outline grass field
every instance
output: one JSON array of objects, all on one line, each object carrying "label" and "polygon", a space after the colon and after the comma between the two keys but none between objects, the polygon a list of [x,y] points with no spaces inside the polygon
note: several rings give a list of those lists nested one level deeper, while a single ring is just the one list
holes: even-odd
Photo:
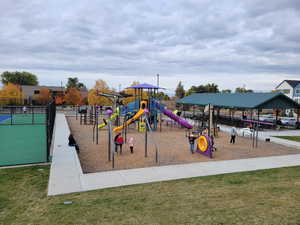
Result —
[{"label": "grass field", "polygon": [[289,140],[294,141],[300,142],[300,136],[273,136],[275,137]]},{"label": "grass field", "polygon": [[[49,169],[48,165],[0,170],[0,224],[6,225],[13,224],[37,224],[41,225],[48,224],[62,224],[66,225],[81,224],[163,224],[203,224],[207,225],[214,224],[237,224],[250,225],[261,224],[286,225],[291,224],[295,225],[300,224],[300,167],[294,167],[214,176],[148,184],[138,185],[50,197],[46,196]],[[64,205],[63,201],[73,201],[72,205]]]}]

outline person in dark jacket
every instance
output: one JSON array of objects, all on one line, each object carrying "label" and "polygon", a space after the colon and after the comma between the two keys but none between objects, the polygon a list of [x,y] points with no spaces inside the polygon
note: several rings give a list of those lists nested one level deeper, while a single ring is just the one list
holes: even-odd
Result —
[{"label": "person in dark jacket", "polygon": [[71,132],[68,139],[69,142],[68,143],[69,146],[75,146],[76,144],[76,142]]}]

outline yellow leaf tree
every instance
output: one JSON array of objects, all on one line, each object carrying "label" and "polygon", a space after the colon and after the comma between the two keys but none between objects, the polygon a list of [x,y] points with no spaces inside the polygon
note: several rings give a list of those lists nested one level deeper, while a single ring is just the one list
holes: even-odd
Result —
[{"label": "yellow leaf tree", "polygon": [[105,93],[107,94],[112,93],[107,84],[104,80],[99,79],[99,80],[96,81],[94,88],[89,90],[88,95],[88,101],[89,105],[109,106],[113,105],[112,104],[112,102],[106,97],[97,95],[100,93]]},{"label": "yellow leaf tree", "polygon": [[12,105],[17,104],[15,105],[22,104],[23,104],[23,95],[21,91],[18,86],[14,85],[15,84],[8,83],[8,84],[4,86],[2,90],[0,90],[0,104],[8,104]]},{"label": "yellow leaf tree", "polygon": [[77,105],[81,103],[82,99],[80,92],[81,91],[79,91],[75,88],[70,88],[67,90],[67,94],[64,97],[64,99],[66,103],[66,104],[73,105]]},{"label": "yellow leaf tree", "polygon": [[[125,105],[126,105],[131,102],[135,101],[136,97],[135,99],[135,90],[133,89],[126,89],[122,92],[126,94],[132,95],[132,97],[128,97],[123,99],[124,106]],[[143,91],[142,96],[143,99],[147,99],[147,92]],[[135,81],[130,85],[130,87],[135,86],[140,84],[139,82]]]},{"label": "yellow leaf tree", "polygon": [[34,96],[34,99],[40,104],[46,104],[50,102],[52,98],[50,91],[48,88],[41,88],[40,93]]}]

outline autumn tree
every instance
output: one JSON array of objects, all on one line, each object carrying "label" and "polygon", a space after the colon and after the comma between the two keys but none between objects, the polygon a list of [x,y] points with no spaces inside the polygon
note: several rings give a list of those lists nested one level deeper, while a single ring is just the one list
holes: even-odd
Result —
[{"label": "autumn tree", "polygon": [[104,80],[99,79],[96,82],[93,89],[90,89],[88,93],[88,103],[91,105],[99,105],[103,106],[112,105],[112,102],[106,97],[98,95],[102,93],[108,93],[106,94],[112,93],[112,91]]},{"label": "autumn tree", "polygon": [[76,105],[80,104],[82,99],[81,96],[80,91],[79,91],[75,88],[69,88],[67,91],[67,92],[64,97],[64,102],[65,100],[66,104],[72,105]]},{"label": "autumn tree", "polygon": [[14,105],[23,104],[23,95],[21,91],[16,85],[9,83],[7,83],[0,92],[0,104],[7,105],[5,104]]},{"label": "autumn tree", "polygon": [[34,98],[39,104],[46,104],[50,102],[52,98],[50,91],[48,88],[41,88],[40,91],[40,93],[35,95]]},{"label": "autumn tree", "polygon": [[12,72],[6,71],[1,74],[1,82],[4,84],[13,83],[11,84],[24,85],[37,85],[38,83],[38,81],[37,76],[31,73],[27,72],[17,72],[19,71]]},{"label": "autumn tree", "polygon": [[[126,105],[131,102],[135,101],[136,99],[135,95],[137,94],[135,90],[136,89],[130,88],[128,88],[124,90],[120,93],[122,94],[131,95],[130,97],[127,97],[122,100],[124,105]],[[148,97],[147,92],[145,91],[142,92],[142,97],[143,99],[147,99]],[[140,84],[138,81],[134,81],[130,86],[131,87],[136,86]]]}]

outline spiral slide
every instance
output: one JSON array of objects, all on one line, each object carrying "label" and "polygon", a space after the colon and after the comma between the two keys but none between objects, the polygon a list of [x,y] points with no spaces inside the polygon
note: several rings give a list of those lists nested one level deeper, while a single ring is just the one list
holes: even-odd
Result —
[{"label": "spiral slide", "polygon": [[192,129],[193,127],[192,125],[187,122],[187,121],[176,115],[171,111],[167,109],[162,105],[159,103],[155,101],[154,103],[156,108],[162,112],[162,113],[175,121],[184,127],[188,129]]}]

